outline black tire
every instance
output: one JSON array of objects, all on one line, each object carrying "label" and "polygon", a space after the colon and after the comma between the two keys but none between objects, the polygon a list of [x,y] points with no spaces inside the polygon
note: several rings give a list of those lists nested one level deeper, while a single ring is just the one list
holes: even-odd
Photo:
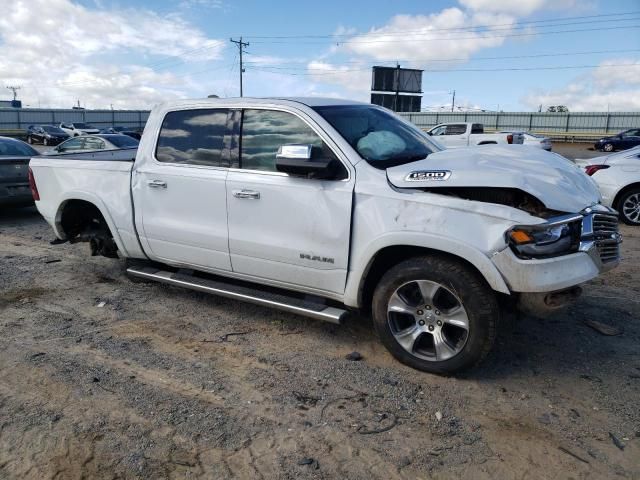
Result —
[{"label": "black tire", "polygon": [[636,226],[640,226],[640,207],[640,187],[635,187],[623,192],[617,203],[617,209],[619,213],[619,217],[621,221],[628,225]]},{"label": "black tire", "polygon": [[[374,326],[383,344],[397,360],[411,367],[427,372],[446,375],[457,373],[475,366],[486,357],[494,343],[501,312],[496,295],[479,273],[459,261],[443,256],[425,256],[412,258],[396,265],[386,272],[375,289],[372,305],[372,313]],[[413,282],[424,280],[439,284],[448,294],[453,294],[458,300],[466,314],[468,321],[464,344],[458,344],[459,352],[450,358],[438,360],[436,356],[430,360],[408,351],[397,341],[393,331],[391,315],[395,312],[388,312],[388,305],[393,295]],[[430,332],[419,333],[412,348],[414,350],[422,337]],[[423,321],[420,328],[416,319],[416,328],[425,329]]]},{"label": "black tire", "polygon": [[605,152],[614,152],[615,150],[615,148],[613,144],[609,143],[605,143],[602,147],[602,150]]}]

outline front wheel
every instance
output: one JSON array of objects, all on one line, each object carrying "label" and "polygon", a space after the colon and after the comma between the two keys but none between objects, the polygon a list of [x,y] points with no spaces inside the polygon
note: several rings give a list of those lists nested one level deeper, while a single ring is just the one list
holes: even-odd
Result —
[{"label": "front wheel", "polygon": [[45,137],[43,140],[43,144],[44,146],[48,146],[48,141]]},{"label": "front wheel", "polygon": [[613,144],[609,143],[607,143],[603,145],[603,151],[608,152],[612,152],[614,151],[614,147]]},{"label": "front wheel", "polygon": [[620,218],[625,224],[636,226],[640,225],[640,188],[633,188],[623,193],[623,194],[618,203],[619,207],[618,207]]},{"label": "front wheel", "polygon": [[481,361],[489,352],[495,339],[500,310],[495,294],[479,274],[461,262],[445,257],[430,256],[411,258],[393,267],[383,276],[374,293],[372,309],[374,325],[384,345],[396,359],[416,369],[437,374],[453,374],[472,367]]},{"label": "front wheel", "polygon": [[27,141],[29,144],[33,144],[34,142],[33,143],[33,138],[30,136],[27,137]]}]

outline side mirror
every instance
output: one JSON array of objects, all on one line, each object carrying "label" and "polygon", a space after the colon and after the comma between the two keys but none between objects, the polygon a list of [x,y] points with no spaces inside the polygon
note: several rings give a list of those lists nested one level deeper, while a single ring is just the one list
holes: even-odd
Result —
[{"label": "side mirror", "polygon": [[282,145],[278,150],[276,157],[276,169],[281,172],[301,176],[306,176],[312,174],[316,177],[326,178],[330,172],[333,163],[333,159],[325,158],[312,159],[312,145]]},{"label": "side mirror", "polygon": [[431,136],[434,134],[430,131],[426,131],[426,133],[430,136]]}]

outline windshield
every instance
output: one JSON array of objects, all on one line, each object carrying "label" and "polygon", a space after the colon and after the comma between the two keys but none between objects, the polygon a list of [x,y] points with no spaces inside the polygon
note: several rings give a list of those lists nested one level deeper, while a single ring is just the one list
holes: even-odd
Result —
[{"label": "windshield", "polygon": [[317,112],[340,133],[343,138],[371,165],[380,169],[384,169],[426,158],[429,154],[443,149],[428,138],[425,134],[415,127],[404,122],[392,113],[377,107],[365,105],[339,105],[314,107]]},{"label": "windshield", "polygon": [[61,129],[59,127],[51,126],[42,126],[42,128],[45,132],[59,134],[65,134],[65,132]]},{"label": "windshield", "polygon": [[38,152],[27,144],[20,141],[14,140],[0,140],[0,156],[23,156],[27,157],[38,156],[39,154]]},{"label": "windshield", "polygon": [[85,123],[73,123],[73,126],[77,129],[92,129],[95,128],[90,125]]},{"label": "windshield", "polygon": [[131,137],[124,135],[118,135],[107,138],[111,143],[120,148],[136,147],[139,145],[139,141]]}]

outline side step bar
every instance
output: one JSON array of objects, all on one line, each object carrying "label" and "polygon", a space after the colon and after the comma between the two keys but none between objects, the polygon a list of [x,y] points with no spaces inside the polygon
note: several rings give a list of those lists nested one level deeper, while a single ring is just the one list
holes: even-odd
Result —
[{"label": "side step bar", "polygon": [[129,267],[126,272],[132,276],[159,282],[234,299],[252,303],[336,324],[341,324],[348,314],[348,310],[323,304],[319,298],[315,301],[303,299],[250,287],[243,284],[226,283],[218,280],[197,277],[183,273],[166,271],[147,266]]}]

